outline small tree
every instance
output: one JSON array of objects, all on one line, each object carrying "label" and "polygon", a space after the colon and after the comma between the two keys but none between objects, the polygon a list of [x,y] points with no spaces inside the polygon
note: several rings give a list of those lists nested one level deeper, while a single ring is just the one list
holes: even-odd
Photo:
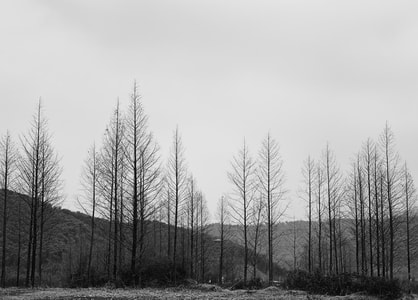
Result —
[{"label": "small tree", "polygon": [[226,232],[226,224],[229,218],[229,215],[227,199],[223,195],[218,201],[217,211],[217,215],[219,223],[219,232],[220,236],[219,243],[220,247],[219,256],[219,264],[218,279],[218,283],[221,284],[223,283],[224,263],[224,252]]}]

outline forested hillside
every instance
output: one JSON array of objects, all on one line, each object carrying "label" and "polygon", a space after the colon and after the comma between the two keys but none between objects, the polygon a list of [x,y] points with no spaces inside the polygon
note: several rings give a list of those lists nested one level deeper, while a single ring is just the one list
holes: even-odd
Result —
[{"label": "forested hillside", "polygon": [[[309,266],[308,253],[309,221],[290,221],[280,223],[274,226],[278,236],[275,242],[274,261],[276,264],[287,270],[308,270]],[[357,273],[356,258],[355,260],[356,252],[355,219],[341,219],[341,243],[342,263],[342,273]],[[396,245],[395,268],[396,277],[400,279],[408,279],[407,256],[406,229],[406,215],[396,218],[399,224],[399,235],[395,238],[399,241]],[[418,219],[414,218],[410,222],[411,237],[410,241],[411,261],[411,278],[417,278],[418,274],[418,258],[416,257],[418,246]],[[311,225],[314,238],[312,245],[312,259],[311,263],[317,268],[319,263],[318,254],[318,221],[313,221]],[[227,233],[228,238],[238,244],[243,244],[242,229],[235,225],[227,225],[225,229]],[[267,255],[267,243],[266,226],[261,226],[260,231],[265,234],[261,234],[258,249],[260,255]],[[215,237],[219,237],[219,224],[210,224],[207,232]],[[255,231],[255,228],[250,226],[249,231],[252,235]],[[359,273],[361,273],[361,260],[359,263]],[[250,240],[251,247],[254,248],[254,242]]]},{"label": "forested hillside", "polygon": [[[44,230],[43,235],[44,239],[42,251],[38,256],[38,261],[42,261],[41,269],[37,269],[36,280],[40,285],[51,286],[73,286],[102,285],[112,280],[109,258],[109,237],[106,233],[110,222],[99,218],[95,218],[96,227],[92,260],[91,281],[87,282],[87,270],[91,233],[91,216],[85,214],[47,205],[45,207]],[[7,278],[6,286],[18,285],[23,286],[29,282],[28,273],[28,250],[30,218],[30,197],[8,190],[9,204],[7,219],[9,225],[6,244],[7,248],[6,266]],[[168,255],[168,225],[157,221],[146,222],[146,238],[144,242],[144,262],[137,261],[138,273],[145,275],[144,284],[167,284],[171,279],[169,274],[171,262]],[[199,281],[210,282],[217,282],[219,268],[219,242],[206,232],[197,232],[194,237],[197,242],[193,250],[197,252],[194,270]],[[224,262],[225,268],[224,281],[232,283],[241,277],[243,249],[238,243],[228,240],[225,247]],[[131,223],[122,224],[123,238],[119,244],[120,284],[129,284],[131,248],[130,249],[132,227]],[[178,246],[179,260],[178,269],[182,279],[191,276],[190,263],[190,230],[181,227],[179,236],[181,241]],[[266,257],[258,256],[257,277],[265,277]],[[4,204],[4,190],[0,190],[0,205]]]}]

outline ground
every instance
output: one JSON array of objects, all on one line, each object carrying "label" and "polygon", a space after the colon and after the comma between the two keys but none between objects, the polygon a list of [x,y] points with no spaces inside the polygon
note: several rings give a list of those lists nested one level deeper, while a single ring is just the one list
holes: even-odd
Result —
[{"label": "ground", "polygon": [[[374,300],[378,298],[364,296],[360,294],[341,297],[337,297],[309,295],[305,292],[299,291],[288,291],[273,287],[255,291],[239,290],[232,291],[211,285],[199,285],[199,287],[193,288],[159,288],[131,289],[106,289],[102,288],[76,289],[47,288],[33,289],[26,289],[12,288],[0,289],[0,299],[9,300],[17,300],[26,299],[30,300],[41,299],[51,299],[68,300],[72,299],[95,300],[108,300],[113,299],[118,300],[141,299],[247,299],[267,299],[299,300],[304,299],[321,300],[340,299],[355,300],[357,299]],[[418,297],[406,297],[403,299],[418,299]]]}]

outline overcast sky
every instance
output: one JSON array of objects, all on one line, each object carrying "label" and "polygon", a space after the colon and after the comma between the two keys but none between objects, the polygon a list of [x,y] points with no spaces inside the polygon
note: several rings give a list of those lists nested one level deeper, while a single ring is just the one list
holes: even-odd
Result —
[{"label": "overcast sky", "polygon": [[415,180],[418,173],[418,1],[216,1],[158,1],[53,0],[47,1],[0,1],[0,7],[0,134],[10,129],[17,142],[19,136],[27,130],[38,99],[42,97],[56,149],[62,158],[66,195],[65,207],[75,209],[74,200],[79,190],[79,177],[88,149],[95,141],[99,144],[119,96],[122,106],[127,107],[134,79],[138,81],[151,128],[160,144],[162,159],[166,160],[176,124],[182,134],[188,168],[195,176],[208,201],[213,213],[219,196],[232,190],[227,178],[232,156],[237,153],[245,137],[254,156],[258,154],[261,142],[268,132],[280,143],[287,181],[288,200],[292,202],[288,217],[304,218],[306,205],[297,199],[296,191],[300,185],[302,163],[309,154],[317,159],[328,140],[344,170],[367,137],[378,138],[387,120],[394,131],[398,149],[403,160],[407,160]]}]

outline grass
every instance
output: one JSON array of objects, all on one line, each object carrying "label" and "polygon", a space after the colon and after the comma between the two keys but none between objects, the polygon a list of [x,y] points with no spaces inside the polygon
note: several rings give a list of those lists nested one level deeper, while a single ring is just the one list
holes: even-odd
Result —
[{"label": "grass", "polygon": [[[274,287],[270,287],[260,290],[235,290],[233,291],[205,284],[200,287],[188,288],[156,288],[134,289],[115,289],[93,288],[78,289],[58,288],[44,288],[30,289],[12,288],[0,289],[0,299],[9,300],[29,300],[49,299],[68,300],[72,299],[95,300],[108,300],[112,299],[119,300],[144,299],[241,299],[263,299],[272,300],[274,299],[293,300],[309,299],[322,300],[335,299],[331,296],[324,296],[310,295],[305,292],[299,291],[289,291]],[[377,299],[377,298],[360,295],[353,295],[349,296],[339,297],[339,299]]]}]

